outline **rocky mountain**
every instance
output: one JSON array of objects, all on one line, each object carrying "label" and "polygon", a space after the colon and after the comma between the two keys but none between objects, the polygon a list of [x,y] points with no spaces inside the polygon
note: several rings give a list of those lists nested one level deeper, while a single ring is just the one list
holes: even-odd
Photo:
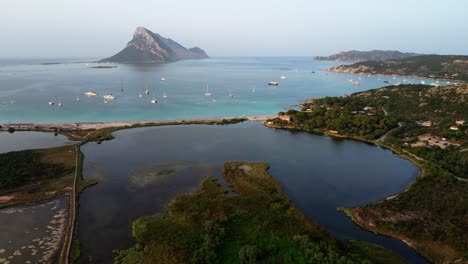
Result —
[{"label": "rocky mountain", "polygon": [[208,58],[208,55],[200,48],[196,47],[188,49],[184,47],[175,41],[169,38],[165,38],[160,35],[149,30],[143,27],[137,27],[135,31],[132,39],[123,50],[111,57],[101,60],[101,62],[135,63],[169,62],[174,61],[192,59],[199,59]]},{"label": "rocky mountain", "polygon": [[399,51],[383,50],[360,51],[352,50],[353,51],[348,51],[328,56],[318,56],[313,59],[320,60],[325,60],[338,61],[351,62],[374,61],[379,61],[393,59],[401,59],[415,56],[420,55],[415,53],[404,53]]},{"label": "rocky mountain", "polygon": [[422,55],[403,59],[394,60],[376,61],[370,61],[360,62],[349,65],[342,65],[330,68],[329,71],[359,74],[378,74],[389,75],[412,76],[441,79],[468,80],[468,56],[456,55]]}]

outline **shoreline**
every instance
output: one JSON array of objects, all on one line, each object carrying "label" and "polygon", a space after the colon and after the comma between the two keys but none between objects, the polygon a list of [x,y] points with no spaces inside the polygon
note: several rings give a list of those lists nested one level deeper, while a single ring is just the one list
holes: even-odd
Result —
[{"label": "shoreline", "polygon": [[0,124],[5,129],[1,131],[7,131],[8,128],[13,128],[20,131],[31,129],[38,130],[42,129],[47,130],[53,130],[57,129],[66,130],[90,130],[94,129],[96,130],[106,128],[119,128],[123,127],[160,125],[185,124],[201,123],[221,122],[224,120],[243,119],[246,121],[264,121],[275,117],[278,115],[256,115],[252,116],[228,117],[183,119],[163,120],[148,120],[126,121],[93,122],[79,122],[57,123],[6,123]]},{"label": "shoreline", "polygon": [[[394,74],[373,73],[356,72],[352,72],[340,70],[336,70],[332,68],[331,68],[324,69],[328,71],[328,72],[341,73],[351,74],[358,75],[362,75],[366,76],[369,75],[373,76],[392,77],[403,77],[419,79],[436,80],[446,81],[450,81],[452,83],[450,84],[439,85],[439,86],[450,85],[454,85],[453,82],[457,82],[458,84],[467,82],[466,81],[466,80],[453,79],[441,78],[435,78],[422,76],[414,75]],[[388,85],[394,85],[396,84],[388,83]],[[427,85],[431,85],[429,84],[424,84]]]}]

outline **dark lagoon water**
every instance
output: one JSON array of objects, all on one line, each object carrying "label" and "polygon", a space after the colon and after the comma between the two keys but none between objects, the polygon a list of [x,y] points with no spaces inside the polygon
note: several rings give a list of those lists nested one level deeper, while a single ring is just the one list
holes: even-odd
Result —
[{"label": "dark lagoon water", "polygon": [[70,141],[65,137],[61,135],[54,135],[54,133],[39,132],[35,132],[19,131],[13,133],[9,133],[5,131],[0,132],[0,153],[4,153],[12,151],[17,151],[29,149],[35,149],[48,148],[62,146],[68,144],[76,144],[77,142]]},{"label": "dark lagoon water", "polygon": [[85,191],[80,198],[79,225],[78,233],[82,246],[82,263],[104,263],[112,261],[111,250],[128,248],[134,244],[131,234],[131,221],[141,216],[164,212],[167,203],[181,193],[196,189],[202,178],[208,174],[221,180],[221,165],[227,161],[265,161],[271,165],[270,172],[284,187],[285,192],[304,213],[342,240],[361,240],[382,245],[398,253],[413,263],[428,263],[402,242],[362,230],[343,214],[337,211],[336,207],[350,207],[382,199],[400,191],[413,182],[420,170],[411,163],[382,148],[350,140],[335,140],[331,138],[303,133],[269,129],[256,122],[247,122],[240,124],[225,126],[174,126],[132,129],[115,132],[116,139],[98,144],[91,143],[84,145],[82,149],[85,155],[84,178],[96,178],[100,180],[99,184]]}]

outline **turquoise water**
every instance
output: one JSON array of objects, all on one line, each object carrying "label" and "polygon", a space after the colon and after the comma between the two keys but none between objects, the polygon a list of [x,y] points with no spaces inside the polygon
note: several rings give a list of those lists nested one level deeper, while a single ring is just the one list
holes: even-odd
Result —
[{"label": "turquoise water", "polygon": [[[50,123],[151,120],[165,120],[216,117],[225,117],[273,114],[301,103],[305,98],[341,95],[383,86],[383,81],[401,82],[405,79],[409,82],[420,83],[417,79],[399,77],[395,78],[376,76],[371,77],[327,72],[323,69],[339,64],[335,62],[315,61],[308,57],[235,57],[231,58],[214,58],[153,65],[120,65],[116,68],[106,69],[90,68],[100,64],[92,63],[72,63],[72,61],[94,61],[90,59],[60,60],[0,60],[0,123]],[[102,96],[110,93],[118,98],[114,102],[105,104]],[[100,96],[89,98],[83,94],[90,90],[96,91]],[[204,97],[205,87],[208,82],[212,97]],[[277,81],[281,83],[278,87],[267,86],[267,81]],[[352,86],[348,79],[352,79],[361,83],[359,87]],[[150,86],[150,95],[144,95],[146,81]],[[150,103],[154,93],[159,104],[154,105]],[[61,62],[61,64],[40,65],[45,62]],[[57,107],[58,98],[63,103],[63,107]],[[165,77],[167,82],[161,84],[160,77]],[[56,102],[55,106],[48,106],[49,101]],[[282,75],[287,76],[286,80],[279,79]],[[121,92],[121,81],[125,90]],[[165,92],[168,98],[162,98]],[[234,95],[231,99],[229,92]],[[141,99],[138,94],[143,94]]]}]

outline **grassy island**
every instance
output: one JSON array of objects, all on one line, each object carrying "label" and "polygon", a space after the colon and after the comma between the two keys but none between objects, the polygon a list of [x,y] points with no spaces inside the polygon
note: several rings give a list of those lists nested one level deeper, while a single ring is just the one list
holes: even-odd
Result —
[{"label": "grassy island", "polygon": [[366,141],[388,148],[409,159],[421,167],[423,172],[421,177],[405,191],[384,201],[345,210],[352,219],[362,227],[375,232],[392,236],[404,240],[423,255],[436,263],[459,260],[468,261],[468,217],[468,126],[465,122],[468,118],[468,105],[466,99],[468,95],[468,84],[461,85],[438,87],[419,85],[409,85],[391,86],[357,93],[342,97],[331,97],[309,100],[303,104],[300,111],[292,110],[281,112],[277,118],[266,121],[265,125],[272,127],[301,130]]},{"label": "grassy island", "polygon": [[228,189],[220,186],[213,178],[205,178],[198,191],[180,196],[170,203],[166,214],[140,218],[134,222],[132,232],[138,244],[127,250],[116,251],[115,263],[298,263],[387,263],[388,259],[395,263],[405,263],[400,257],[380,247],[360,242],[353,242],[349,244],[340,244],[324,230],[302,214],[283,193],[281,185],[267,173],[268,164],[262,163],[230,162],[223,165],[223,174],[235,194],[228,194]]}]

